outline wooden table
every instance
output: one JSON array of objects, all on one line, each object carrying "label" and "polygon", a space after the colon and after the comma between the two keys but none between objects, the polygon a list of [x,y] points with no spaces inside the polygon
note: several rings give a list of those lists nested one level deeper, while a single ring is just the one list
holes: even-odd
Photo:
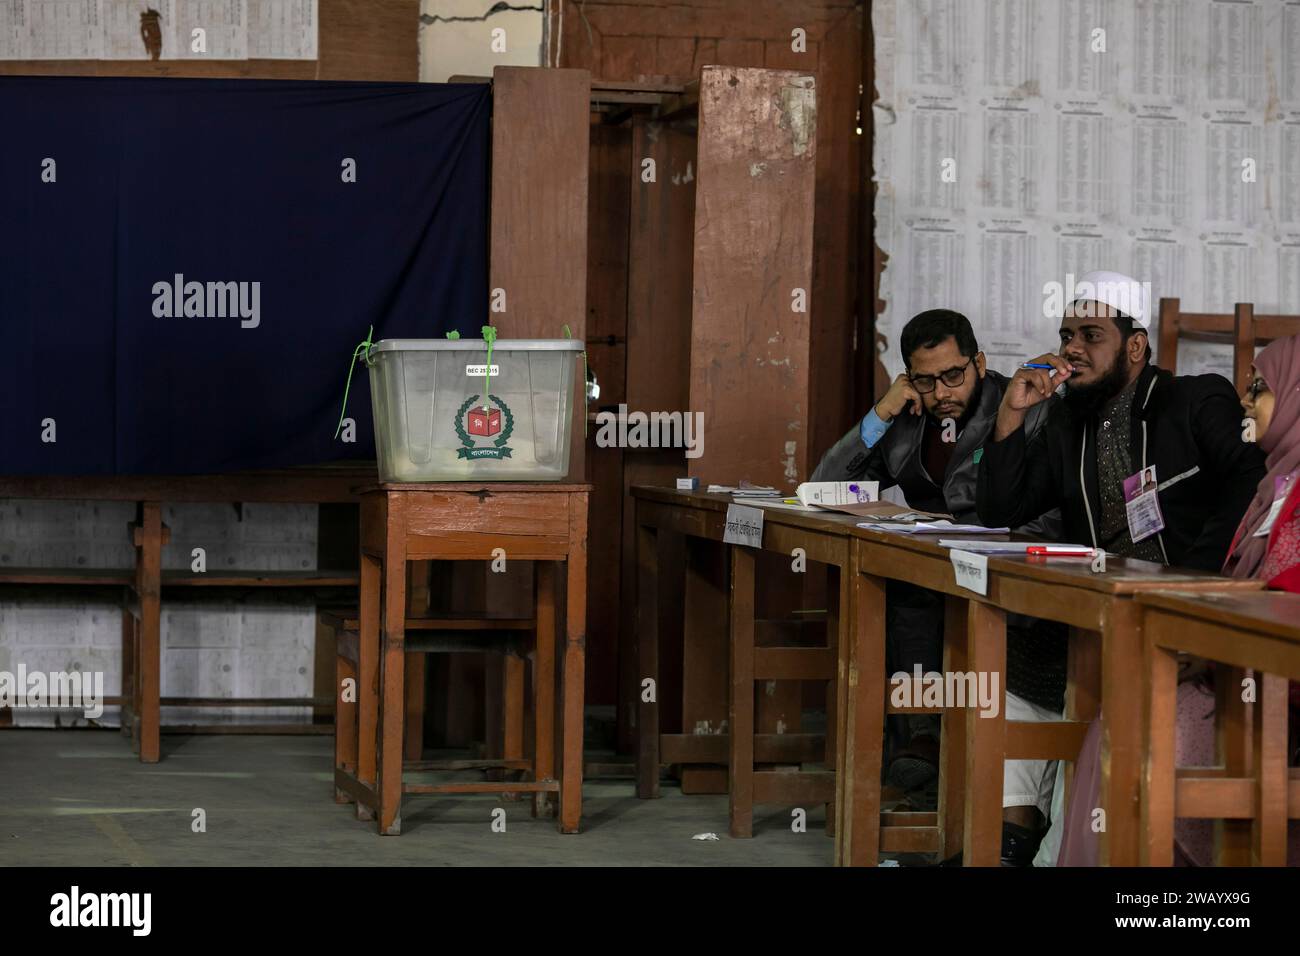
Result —
[{"label": "wooden table", "polygon": [[[755,647],[755,550],[728,545],[729,587],[708,580],[695,551],[687,549],[684,636],[688,657],[695,645],[705,643],[707,630],[727,632],[729,649],[728,732],[660,734],[660,693],[644,693],[646,679],[658,690],[661,611],[682,613],[682,607],[666,609],[659,607],[660,570],[656,556],[658,533],[669,532],[716,546],[722,543],[731,496],[635,486],[638,581],[637,628],[639,704],[638,711],[637,794],[643,798],[658,797],[661,764],[723,762],[728,764],[731,836],[751,836],[753,803],[826,803],[832,811],[837,720],[828,718],[825,755],[829,771],[793,773],[754,771],[755,761],[782,763],[821,759],[823,754],[809,752],[810,734],[755,735],[754,682],[760,680],[827,679],[834,686],[847,649],[850,622],[849,605],[849,530],[857,520],[848,515],[812,514],[765,507],[762,550],[791,556],[796,548],[803,548],[807,561],[823,563],[837,569],[837,585],[832,588],[827,634],[832,636],[828,647]],[[693,666],[718,672],[725,664],[714,655],[714,660],[697,660]]]},{"label": "wooden table", "polygon": [[[1146,770],[1142,779],[1142,864],[1172,866],[1175,816],[1217,818],[1230,821],[1216,842],[1218,863],[1286,866],[1288,820],[1300,817],[1300,771],[1287,769],[1287,678],[1300,681],[1300,595],[1277,592],[1199,594],[1180,591],[1139,594],[1147,652],[1148,698]],[[1214,673],[1219,700],[1241,700],[1243,670],[1254,670],[1253,720],[1244,720],[1240,710],[1217,711],[1221,742],[1238,745],[1223,748],[1223,767],[1176,769],[1174,760],[1177,695],[1177,650],[1224,665]]]},{"label": "wooden table", "polygon": [[[964,865],[997,865],[1001,846],[1003,758],[1056,759],[1064,752],[1077,754],[1088,721],[1100,710],[1104,718],[1102,804],[1108,815],[1102,843],[1102,863],[1135,865],[1139,832],[1138,792],[1142,752],[1143,653],[1140,610],[1131,598],[1139,592],[1172,587],[1188,590],[1259,589],[1259,583],[1111,557],[1104,573],[1094,574],[1087,559],[1048,559],[1014,555],[988,556],[988,596],[957,586],[949,550],[936,544],[939,538],[855,529],[853,601],[856,629],[843,682],[847,724],[842,735],[838,801],[843,818],[837,832],[837,862],[874,866],[881,846],[879,803],[879,741],[885,710],[884,657],[885,579],[903,580],[950,595],[945,627],[945,670],[1005,673],[1005,613],[1011,612],[1062,622],[1072,627],[1064,723],[1008,723],[1005,719],[1005,685],[1000,681],[1000,704],[996,718],[944,712],[939,824],[944,854],[962,848]],[[967,602],[964,615],[951,599]],[[949,629],[965,629],[961,637]]]},{"label": "wooden table", "polygon": [[[369,485],[358,490],[361,500],[361,593],[358,652],[358,703],[359,743],[354,794],[359,806],[377,806],[379,833],[400,834],[400,806],[402,793],[505,792],[559,795],[559,827],[563,833],[578,833],[581,815],[585,633],[588,484],[494,483],[477,486],[464,483],[408,484]],[[561,692],[561,779],[554,778],[554,621],[559,585],[538,587],[538,623],[534,665],[535,717],[534,781],[428,785],[403,783],[404,669],[407,562],[433,560],[491,560],[503,550],[507,561],[566,562],[566,605]]]}]

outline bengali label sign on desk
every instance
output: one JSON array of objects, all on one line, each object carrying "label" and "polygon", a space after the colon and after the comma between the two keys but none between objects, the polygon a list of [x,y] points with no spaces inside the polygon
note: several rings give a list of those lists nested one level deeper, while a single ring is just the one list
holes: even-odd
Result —
[{"label": "bengali label sign on desk", "polygon": [[987,597],[988,589],[987,555],[953,548],[950,552],[950,559],[954,568],[956,585]]},{"label": "bengali label sign on desk", "polygon": [[736,544],[761,549],[764,513],[761,509],[737,504],[729,504],[727,511],[723,542],[727,544]]}]

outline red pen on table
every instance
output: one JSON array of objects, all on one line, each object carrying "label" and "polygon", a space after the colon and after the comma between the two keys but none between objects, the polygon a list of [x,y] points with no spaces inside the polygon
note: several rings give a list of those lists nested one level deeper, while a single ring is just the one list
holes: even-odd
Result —
[{"label": "red pen on table", "polygon": [[1029,555],[1075,557],[1091,557],[1095,554],[1093,549],[1081,549],[1062,546],[1028,546],[1025,551]]}]

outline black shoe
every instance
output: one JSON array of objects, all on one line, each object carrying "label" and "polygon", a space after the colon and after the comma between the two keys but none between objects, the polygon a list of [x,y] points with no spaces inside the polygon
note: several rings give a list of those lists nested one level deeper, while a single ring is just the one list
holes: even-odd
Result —
[{"label": "black shoe", "polygon": [[889,764],[886,776],[886,783],[906,792],[919,791],[936,782],[938,778],[938,764],[939,744],[938,740],[928,735],[920,735],[911,740],[905,748],[899,752]]},{"label": "black shoe", "polygon": [[1001,865],[1005,867],[1030,867],[1045,833],[1044,829],[1030,829],[1004,821],[1002,835]]},{"label": "black shoe", "polygon": [[[1001,865],[1005,867],[1031,867],[1038,848],[1046,832],[1044,828],[1033,830],[1003,821]],[[904,854],[899,857],[900,865],[932,868],[957,867],[963,866],[963,853],[960,851],[949,858],[936,862],[922,862],[919,858],[920,854]]]}]

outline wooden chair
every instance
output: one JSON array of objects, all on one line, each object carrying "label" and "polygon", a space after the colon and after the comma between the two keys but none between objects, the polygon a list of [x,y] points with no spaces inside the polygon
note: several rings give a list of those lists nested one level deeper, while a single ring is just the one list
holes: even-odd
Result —
[{"label": "wooden chair", "polygon": [[1256,347],[1276,339],[1300,333],[1300,316],[1270,315],[1255,315],[1251,303],[1236,303],[1233,314],[1186,313],[1180,312],[1180,298],[1161,298],[1159,314],[1158,345],[1160,367],[1176,373],[1178,342],[1180,338],[1232,345],[1234,349],[1233,386],[1242,391],[1248,383],[1249,369],[1253,363]]}]

